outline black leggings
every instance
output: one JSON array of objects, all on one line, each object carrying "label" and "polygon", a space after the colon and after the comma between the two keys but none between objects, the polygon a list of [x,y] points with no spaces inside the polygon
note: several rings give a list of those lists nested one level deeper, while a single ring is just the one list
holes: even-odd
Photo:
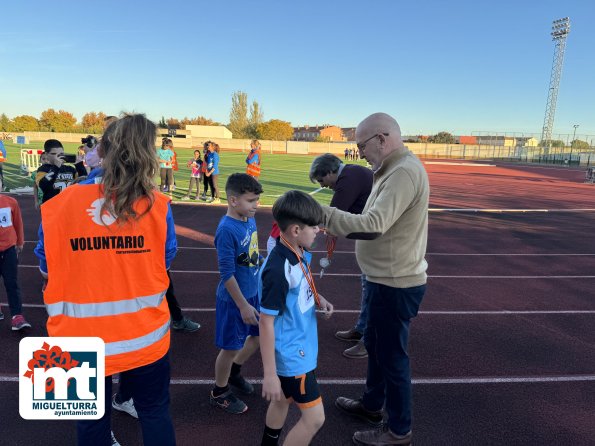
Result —
[{"label": "black leggings", "polygon": [[203,172],[203,195],[205,195],[206,197],[207,192],[208,192],[210,180],[208,179],[211,177],[207,177],[205,172],[204,174]]},{"label": "black leggings", "polygon": [[166,298],[170,313],[173,321],[178,322],[183,319],[181,308],[175,296],[173,284],[169,270],[167,273],[169,280],[169,285],[166,294]]}]

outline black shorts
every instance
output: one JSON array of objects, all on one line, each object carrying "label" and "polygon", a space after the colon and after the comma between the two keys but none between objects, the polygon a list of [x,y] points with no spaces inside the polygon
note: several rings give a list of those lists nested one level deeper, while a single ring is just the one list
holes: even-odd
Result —
[{"label": "black shorts", "polygon": [[301,408],[310,408],[322,403],[318,385],[314,369],[308,373],[293,377],[287,377],[279,376],[281,384],[281,388],[285,396],[288,400],[293,401]]}]

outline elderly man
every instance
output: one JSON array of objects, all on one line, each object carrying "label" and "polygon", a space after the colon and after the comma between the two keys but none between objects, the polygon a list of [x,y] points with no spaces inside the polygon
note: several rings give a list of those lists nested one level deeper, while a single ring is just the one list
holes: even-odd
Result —
[{"label": "elderly man", "polygon": [[[326,153],[315,158],[310,168],[309,178],[312,182],[317,181],[321,186],[330,188],[334,193],[330,205],[340,210],[355,214],[361,214],[372,189],[373,177],[372,171],[368,168],[354,164],[345,164],[336,156],[330,153]],[[358,343],[342,352],[346,358],[364,358],[368,356],[364,343],[363,335],[366,324],[368,311],[368,302],[365,285],[365,275],[362,275],[362,290],[360,314],[356,325],[349,330],[336,332],[335,337],[343,341],[354,341]]]},{"label": "elderly man", "polygon": [[357,126],[356,135],[360,157],[366,159],[374,170],[373,188],[361,215],[355,215],[325,206],[325,221],[327,229],[334,234],[359,239],[356,243],[356,255],[360,268],[366,276],[366,288],[369,300],[369,314],[364,336],[368,357],[368,371],[365,391],[361,399],[338,398],[335,405],[345,412],[376,425],[382,424],[385,405],[389,424],[380,430],[355,432],[354,443],[361,445],[409,445],[412,439],[411,422],[412,391],[409,359],[407,351],[410,321],[416,315],[425,292],[427,262],[424,258],[427,242],[429,187],[427,175],[421,163],[403,144],[399,125],[390,115],[377,113],[368,117]]}]

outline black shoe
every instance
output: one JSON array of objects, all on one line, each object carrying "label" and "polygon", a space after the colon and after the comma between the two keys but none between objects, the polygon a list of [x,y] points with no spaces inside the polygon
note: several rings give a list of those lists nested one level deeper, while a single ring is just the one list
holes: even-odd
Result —
[{"label": "black shoe", "polygon": [[356,342],[361,340],[363,336],[364,335],[353,328],[350,329],[345,331],[339,331],[335,333],[335,337],[338,339],[345,341],[356,341]]},{"label": "black shoe", "polygon": [[351,399],[343,397],[339,397],[335,402],[336,407],[348,414],[354,416],[363,420],[374,426],[378,426],[382,425],[383,419],[383,411],[370,411],[364,408],[363,404],[361,399]]},{"label": "black shoe", "polygon": [[248,395],[254,393],[254,389],[253,385],[246,381],[242,375],[238,375],[234,376],[229,376],[228,384],[232,386],[239,390],[242,393]]}]

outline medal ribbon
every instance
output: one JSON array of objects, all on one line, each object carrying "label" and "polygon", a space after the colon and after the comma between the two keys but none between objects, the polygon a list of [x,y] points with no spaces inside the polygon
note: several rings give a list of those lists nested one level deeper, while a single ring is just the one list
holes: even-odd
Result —
[{"label": "medal ribbon", "polygon": [[306,267],[305,269],[302,260],[303,254],[303,248],[300,247],[301,252],[302,256],[300,256],[290,243],[280,233],[280,238],[285,244],[296,256],[301,269],[308,284],[314,296],[315,302],[317,307],[320,307],[320,299],[317,290],[315,286],[313,277],[309,265],[306,261]]}]

